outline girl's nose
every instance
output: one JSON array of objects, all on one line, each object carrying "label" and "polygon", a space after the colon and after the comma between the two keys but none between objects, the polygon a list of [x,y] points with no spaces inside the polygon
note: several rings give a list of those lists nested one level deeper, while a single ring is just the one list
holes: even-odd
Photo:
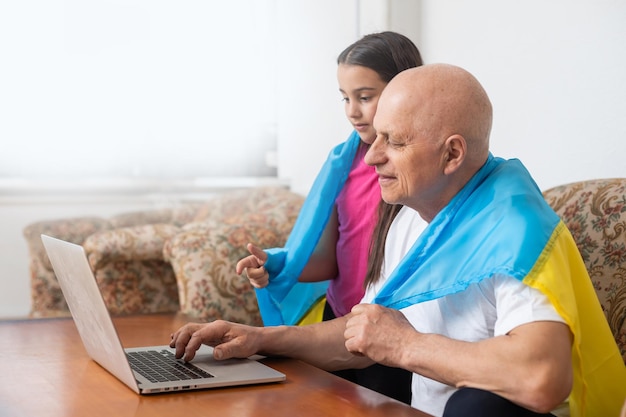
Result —
[{"label": "girl's nose", "polygon": [[348,117],[353,118],[357,118],[361,116],[360,107],[359,108],[359,103],[353,100],[349,102],[348,101],[346,112]]}]

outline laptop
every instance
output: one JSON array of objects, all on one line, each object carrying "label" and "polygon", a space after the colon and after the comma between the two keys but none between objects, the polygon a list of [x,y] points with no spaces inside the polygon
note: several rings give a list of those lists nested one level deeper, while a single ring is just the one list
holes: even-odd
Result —
[{"label": "laptop", "polygon": [[[138,394],[146,394],[266,383],[284,381],[285,375],[251,358],[218,361],[213,359],[213,351],[211,347],[203,345],[189,364],[174,358],[174,350],[166,345],[124,349],[99,289],[86,255],[82,246],[41,234],[43,243],[87,353],[96,362]],[[152,366],[158,369],[145,369]]]}]

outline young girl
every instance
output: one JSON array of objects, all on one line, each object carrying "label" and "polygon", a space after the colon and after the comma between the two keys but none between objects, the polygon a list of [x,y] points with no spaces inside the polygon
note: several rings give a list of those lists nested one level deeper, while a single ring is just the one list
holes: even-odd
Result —
[{"label": "young girl", "polygon": [[[241,260],[236,266],[238,274],[245,270],[253,286],[266,289],[270,293],[283,281],[290,281],[278,289],[276,293],[291,291],[296,281],[303,283],[323,282],[327,287],[324,319],[347,314],[362,298],[372,232],[379,216],[377,212],[381,198],[375,170],[364,163],[363,157],[376,136],[372,123],[380,94],[388,82],[399,72],[422,64],[421,56],[416,46],[406,37],[393,31],[367,35],[348,47],[339,55],[337,75],[347,117],[355,130],[347,141],[335,148],[315,181],[285,248],[278,248],[265,251],[251,244],[247,246],[252,255]],[[265,325],[294,324],[302,320],[302,313],[286,313],[288,294],[270,294],[273,299],[269,306],[260,306]],[[280,317],[275,317],[268,311],[273,304],[281,304]],[[297,305],[307,304],[304,300],[298,299]],[[384,241],[384,236],[376,236],[376,240]],[[296,240],[297,235],[304,239]]]},{"label": "young girl", "polygon": [[[236,267],[238,275],[245,271],[252,285],[256,288],[261,314],[265,325],[302,324],[318,321],[321,315],[313,318],[312,312],[323,312],[323,319],[327,320],[347,314],[363,297],[373,230],[377,224],[384,225],[395,216],[399,207],[386,205],[381,199],[378,178],[374,168],[365,164],[363,158],[376,136],[372,124],[379,97],[388,82],[397,74],[406,69],[422,65],[422,59],[416,46],[406,37],[393,31],[367,35],[348,47],[339,55],[337,76],[347,118],[355,129],[348,140],[333,149],[309,192],[285,247],[264,250],[252,244],[247,247],[251,255],[239,261]],[[342,371],[341,376],[406,402],[410,402],[410,373],[375,365],[372,369]],[[375,241],[384,242],[387,229],[383,226],[377,226]],[[394,374],[383,377],[381,372]]]}]

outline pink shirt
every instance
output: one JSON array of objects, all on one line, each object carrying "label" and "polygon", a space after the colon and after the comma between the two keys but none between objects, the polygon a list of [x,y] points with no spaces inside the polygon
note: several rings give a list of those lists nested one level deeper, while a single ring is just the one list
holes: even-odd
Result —
[{"label": "pink shirt", "polygon": [[330,282],[327,292],[327,300],[337,317],[345,315],[360,301],[364,294],[363,284],[367,270],[367,264],[371,235],[376,222],[378,204],[381,198],[381,193],[376,172],[374,167],[366,165],[363,159],[368,147],[361,144],[358,149],[350,172],[343,188],[340,192],[335,202],[337,207],[339,227],[339,235],[336,250],[339,275]]}]

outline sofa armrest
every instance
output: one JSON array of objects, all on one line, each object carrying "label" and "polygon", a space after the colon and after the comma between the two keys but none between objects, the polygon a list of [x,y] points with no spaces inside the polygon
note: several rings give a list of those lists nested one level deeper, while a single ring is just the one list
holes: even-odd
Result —
[{"label": "sofa armrest", "polygon": [[134,261],[163,260],[163,249],[165,242],[180,231],[179,227],[169,224],[149,224],[140,226],[126,227],[103,231],[93,234],[86,239],[83,244],[91,266],[94,271],[112,262],[121,261]]},{"label": "sofa armrest", "polygon": [[95,217],[77,217],[77,218],[46,220],[29,224],[24,228],[23,233],[29,252],[29,262],[31,293],[31,317],[46,317],[64,315],[69,313],[59,285],[41,240],[41,233],[57,238],[81,245],[87,237],[95,233],[110,228],[110,223],[106,219]]}]

